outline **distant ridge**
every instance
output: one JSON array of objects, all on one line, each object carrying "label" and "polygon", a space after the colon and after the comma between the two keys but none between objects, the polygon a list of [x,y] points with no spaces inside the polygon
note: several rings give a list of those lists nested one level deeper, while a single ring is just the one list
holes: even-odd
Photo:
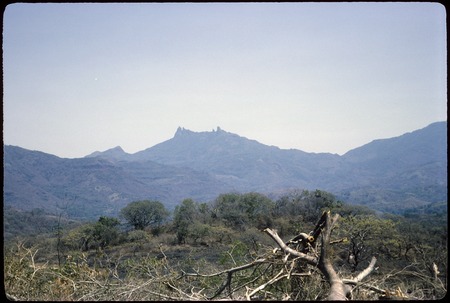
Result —
[{"label": "distant ridge", "polygon": [[124,150],[119,146],[117,146],[115,147],[102,152],[98,151],[96,151],[86,156],[87,157],[95,157],[100,156],[105,158],[116,159],[120,159],[125,157],[129,155],[128,153],[124,152]]},{"label": "distant ridge", "polygon": [[4,203],[23,209],[39,207],[62,211],[64,205],[70,204],[70,214],[85,217],[116,213],[123,206],[136,199],[158,199],[172,209],[185,198],[191,198],[200,202],[210,201],[222,193],[233,191],[246,192],[255,191],[267,194],[280,193],[295,189],[321,189],[334,193],[338,198],[351,203],[362,204],[381,211],[400,212],[409,208],[425,206],[431,203],[447,201],[447,121],[434,123],[424,128],[392,138],[372,141],[341,156],[329,153],[310,153],[293,149],[289,150],[263,144],[220,129],[202,132],[194,132],[179,126],[172,138],[133,154],[126,153],[120,146],[101,152],[95,152],[81,159],[65,159],[39,152],[25,150],[18,147],[4,146]]}]

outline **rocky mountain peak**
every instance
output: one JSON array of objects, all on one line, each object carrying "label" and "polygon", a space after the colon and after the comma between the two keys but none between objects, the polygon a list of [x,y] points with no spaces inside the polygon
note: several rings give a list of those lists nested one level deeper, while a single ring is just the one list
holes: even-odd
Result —
[{"label": "rocky mountain peak", "polygon": [[203,132],[195,132],[180,126],[179,126],[176,131],[174,137],[187,136],[185,135],[196,134],[202,134],[227,133],[227,132],[223,130],[222,130],[218,125],[216,129],[212,129],[211,133],[207,131]]}]

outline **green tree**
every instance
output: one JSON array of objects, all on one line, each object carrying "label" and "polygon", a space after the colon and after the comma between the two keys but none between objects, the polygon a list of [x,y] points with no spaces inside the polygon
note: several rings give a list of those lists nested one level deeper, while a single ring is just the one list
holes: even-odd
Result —
[{"label": "green tree", "polygon": [[208,235],[210,237],[212,228],[211,229],[210,225],[204,224],[198,221],[195,221],[194,223],[190,225],[188,229],[188,233],[189,237],[193,240],[194,244],[197,244],[198,239],[199,240],[203,243],[207,242]]},{"label": "green tree", "polygon": [[227,226],[244,230],[250,226],[255,226],[259,228],[263,228],[270,227],[272,223],[272,214],[275,204],[269,198],[262,194],[254,192],[242,194],[234,193],[222,194],[215,200],[214,211],[215,215],[224,222]]},{"label": "green tree", "polygon": [[115,244],[119,238],[120,232],[118,228],[120,224],[119,220],[117,218],[101,216],[97,222],[87,223],[71,230],[67,234],[62,240],[65,248],[74,249],[82,251],[86,251],[92,248],[103,248],[111,244]]},{"label": "green tree", "polygon": [[94,227],[97,223],[86,223],[69,231],[67,235],[62,239],[65,247],[69,249],[74,249],[82,251],[87,251],[95,245],[93,236],[94,232]]},{"label": "green tree", "polygon": [[109,227],[114,227],[120,225],[120,221],[116,218],[112,217],[101,216],[98,221],[99,224]]},{"label": "green tree", "polygon": [[110,244],[114,243],[114,241],[118,239],[119,232],[118,227],[121,224],[117,218],[107,217],[101,216],[93,227],[92,234],[93,232],[93,239],[97,241],[98,245],[103,248]]},{"label": "green tree", "polygon": [[212,225],[214,220],[213,221],[211,206],[210,208],[210,204],[206,203],[198,203],[196,206],[198,218],[201,223],[206,224]]},{"label": "green tree", "polygon": [[138,201],[132,202],[125,207],[121,210],[120,215],[132,225],[137,230],[142,230],[147,227],[152,227],[154,233],[159,233],[160,226],[169,215],[169,213],[161,202],[157,201],[144,200],[142,201]]},{"label": "green tree", "polygon": [[398,242],[395,240],[398,238],[396,224],[391,220],[381,218],[375,215],[359,215],[355,216],[348,216],[342,218],[341,228],[342,236],[346,237],[347,241],[345,252],[343,256],[354,273],[364,261],[368,261],[372,256],[376,256],[383,258],[382,253],[388,250],[390,251],[394,251],[398,250]]},{"label": "green tree", "polygon": [[239,208],[246,214],[247,218],[251,225],[261,229],[267,228],[272,226],[272,215],[275,204],[271,199],[264,195],[259,193],[254,192],[250,192],[242,195],[239,200]]},{"label": "green tree", "polygon": [[176,231],[177,239],[179,245],[185,243],[189,233],[189,228],[194,222],[195,218],[197,214],[197,207],[195,202],[191,199],[186,199],[182,201],[181,205],[177,205],[174,211],[174,217],[173,224]]},{"label": "green tree", "polygon": [[295,191],[279,198],[274,205],[274,214],[277,218],[281,216],[286,217],[296,218],[296,220],[301,220],[308,223],[315,223],[317,217],[320,217],[323,211],[332,210],[339,213],[343,206],[343,202],[337,200],[333,194],[320,190],[311,191],[305,190],[300,191]]},{"label": "green tree", "polygon": [[225,194],[222,194],[217,197],[214,204],[214,216],[223,221],[226,226],[234,228],[239,227],[245,225],[245,219],[241,209],[239,209],[239,202],[240,194],[236,193],[229,193]]}]

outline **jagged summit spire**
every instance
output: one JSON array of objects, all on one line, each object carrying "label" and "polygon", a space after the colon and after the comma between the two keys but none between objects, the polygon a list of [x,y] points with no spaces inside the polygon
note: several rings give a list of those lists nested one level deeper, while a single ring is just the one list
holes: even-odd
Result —
[{"label": "jagged summit spire", "polygon": [[[195,132],[190,130],[183,127],[179,126],[176,131],[175,135],[173,136],[175,137],[188,134],[189,133],[197,133]],[[217,126],[216,129],[212,129],[212,131],[210,132],[214,133],[225,132],[224,130],[219,127],[221,126]],[[199,132],[202,133],[209,133],[207,132]]]},{"label": "jagged summit spire", "polygon": [[178,136],[182,134],[183,131],[185,131],[185,128],[180,126],[177,128],[177,130],[174,136]]}]

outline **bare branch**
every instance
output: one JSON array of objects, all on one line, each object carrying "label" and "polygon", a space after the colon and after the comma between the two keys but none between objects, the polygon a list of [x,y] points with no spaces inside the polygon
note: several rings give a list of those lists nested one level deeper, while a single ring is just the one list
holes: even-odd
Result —
[{"label": "bare branch", "polygon": [[299,252],[287,246],[284,242],[278,235],[276,232],[268,228],[267,228],[263,231],[265,232],[275,241],[282,250],[290,254],[300,258],[304,260],[308,263],[312,265],[316,265],[318,264],[318,260],[316,257],[310,256],[304,253]]},{"label": "bare branch", "polygon": [[376,257],[372,257],[372,259],[368,267],[358,274],[353,280],[357,283],[364,279],[367,276],[375,269],[375,264],[377,260]]},{"label": "bare branch", "polygon": [[269,285],[275,282],[284,277],[285,277],[289,276],[286,274],[282,276],[280,275],[284,273],[284,269],[282,269],[277,275],[267,282],[261,285],[255,289],[249,294],[246,295],[247,299],[247,300],[251,300],[251,298],[254,294],[263,289],[268,285]]}]

